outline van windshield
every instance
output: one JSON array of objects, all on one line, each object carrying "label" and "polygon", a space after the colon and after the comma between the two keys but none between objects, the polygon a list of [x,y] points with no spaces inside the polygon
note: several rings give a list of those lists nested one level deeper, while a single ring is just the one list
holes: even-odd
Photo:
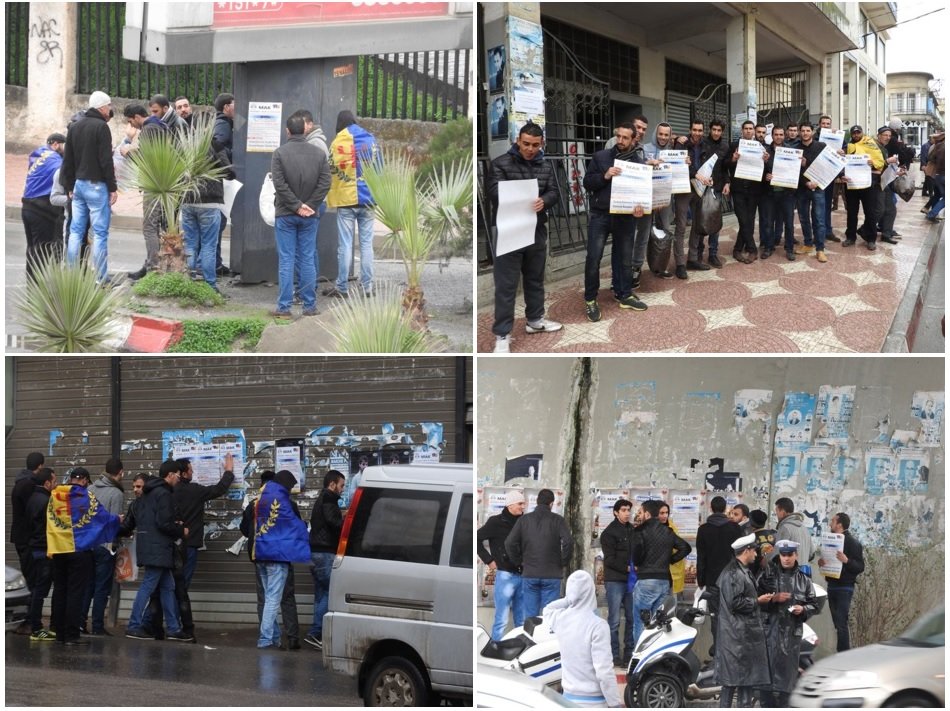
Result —
[{"label": "van windshield", "polygon": [[942,606],[918,618],[901,636],[883,643],[894,646],[941,647],[945,644],[944,610]]}]

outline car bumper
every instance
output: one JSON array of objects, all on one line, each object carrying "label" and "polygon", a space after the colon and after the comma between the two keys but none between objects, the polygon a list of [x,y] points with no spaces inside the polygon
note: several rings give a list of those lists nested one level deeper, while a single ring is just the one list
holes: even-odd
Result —
[{"label": "car bumper", "polygon": [[879,688],[855,688],[822,693],[822,695],[793,693],[790,699],[790,706],[800,708],[880,708],[890,695],[889,691]]}]

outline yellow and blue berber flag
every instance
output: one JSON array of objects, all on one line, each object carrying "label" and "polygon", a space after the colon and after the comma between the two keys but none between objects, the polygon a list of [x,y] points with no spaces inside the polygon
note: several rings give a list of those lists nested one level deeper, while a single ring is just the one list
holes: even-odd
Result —
[{"label": "yellow and blue berber flag", "polygon": [[255,505],[255,534],[252,558],[256,561],[303,563],[311,562],[309,536],[306,525],[293,510],[288,489],[275,481],[268,481],[263,487]]},{"label": "yellow and blue berber flag", "polygon": [[47,510],[47,553],[49,557],[56,554],[79,552],[93,549],[97,545],[110,542],[116,538],[120,526],[119,516],[112,514],[102,507],[94,495],[83,486],[66,484],[55,487],[52,491]]}]

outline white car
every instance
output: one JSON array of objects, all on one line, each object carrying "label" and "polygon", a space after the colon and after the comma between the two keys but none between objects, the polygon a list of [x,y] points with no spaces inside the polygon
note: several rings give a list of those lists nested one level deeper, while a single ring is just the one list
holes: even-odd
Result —
[{"label": "white car", "polygon": [[888,707],[924,707],[945,708],[945,688],[944,609],[942,605],[918,619],[906,632],[894,639],[846,651],[821,660],[808,669],[799,680],[790,698],[790,706],[797,707],[873,708]]},{"label": "white car", "polygon": [[578,707],[542,682],[524,674],[479,663],[477,667],[476,696],[476,708],[551,708]]},{"label": "white car", "polygon": [[19,570],[6,564],[5,571],[6,595],[6,630],[13,630],[26,620],[29,612],[30,594],[25,578]]}]

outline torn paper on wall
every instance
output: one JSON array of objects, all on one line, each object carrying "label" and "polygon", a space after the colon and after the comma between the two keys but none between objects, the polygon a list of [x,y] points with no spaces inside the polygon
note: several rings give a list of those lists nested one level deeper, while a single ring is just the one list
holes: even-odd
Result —
[{"label": "torn paper on wall", "polygon": [[883,495],[885,491],[896,489],[896,463],[893,451],[889,448],[872,447],[868,449],[866,459],[865,488],[866,494],[877,495]]},{"label": "torn paper on wall", "polygon": [[914,394],[911,411],[912,416],[920,420],[920,432],[917,440],[920,447],[939,447],[941,443],[942,422],[944,413],[944,392],[927,392],[919,391]]},{"label": "torn paper on wall", "polygon": [[739,432],[743,433],[750,422],[770,422],[772,417],[764,405],[770,403],[772,399],[772,390],[744,389],[735,392],[735,423]]},{"label": "torn paper on wall", "polygon": [[818,424],[816,436],[816,443],[847,445],[851,428],[856,386],[848,386],[836,387],[828,385],[824,385],[819,388],[816,416]]},{"label": "torn paper on wall", "polygon": [[782,411],[779,415],[776,430],[776,445],[793,446],[803,448],[811,443],[816,397],[809,393],[794,393],[790,392],[785,394],[785,400]]}]

